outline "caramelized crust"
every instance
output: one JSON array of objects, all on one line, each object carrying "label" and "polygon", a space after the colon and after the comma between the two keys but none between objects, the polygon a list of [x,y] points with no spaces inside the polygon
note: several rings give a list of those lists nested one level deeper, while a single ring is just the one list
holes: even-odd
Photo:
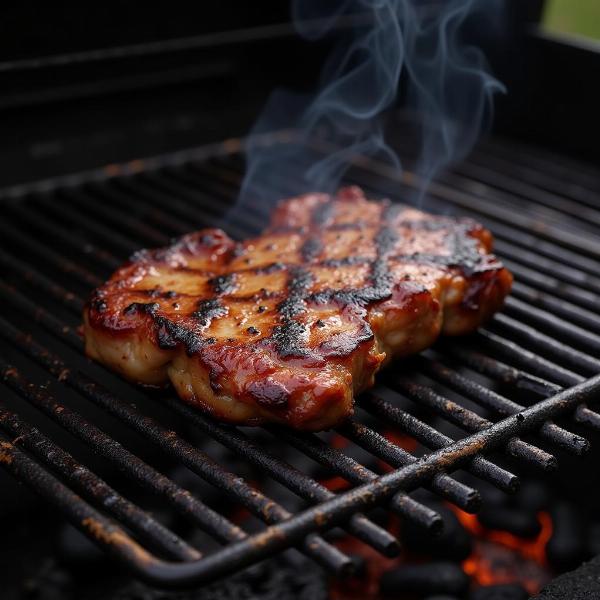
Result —
[{"label": "caramelized crust", "polygon": [[490,232],[471,220],[433,216],[395,203],[368,201],[359,188],[343,188],[335,197],[314,193],[284,201],[275,210],[270,228],[257,238],[235,243],[222,230],[208,229],[186,235],[167,248],[139,252],[93,294],[83,313],[87,354],[136,382],[149,385],[173,384],[181,398],[220,419],[241,424],[280,422],[303,430],[319,430],[333,426],[353,412],[353,396],[373,383],[375,373],[391,358],[419,352],[432,344],[440,333],[452,335],[469,333],[500,308],[511,287],[512,275],[490,254],[492,239]]}]

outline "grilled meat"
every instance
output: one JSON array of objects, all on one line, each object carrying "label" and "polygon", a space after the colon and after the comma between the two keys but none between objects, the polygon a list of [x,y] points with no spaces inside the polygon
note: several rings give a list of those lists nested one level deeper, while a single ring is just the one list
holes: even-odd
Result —
[{"label": "grilled meat", "polygon": [[208,229],[186,235],[167,248],[139,252],[92,295],[83,315],[87,354],[135,382],[159,386],[171,381],[181,398],[220,419],[241,424],[279,422],[303,430],[319,430],[333,426],[353,412],[353,396],[373,383],[375,374],[389,359],[418,352],[430,346],[441,333],[452,335],[468,333],[499,309],[511,286],[512,275],[490,254],[492,235],[472,220],[434,216],[402,205],[367,200],[359,188],[344,188],[335,197],[315,193],[284,201],[275,210],[270,228],[257,238],[236,243],[219,229]]}]

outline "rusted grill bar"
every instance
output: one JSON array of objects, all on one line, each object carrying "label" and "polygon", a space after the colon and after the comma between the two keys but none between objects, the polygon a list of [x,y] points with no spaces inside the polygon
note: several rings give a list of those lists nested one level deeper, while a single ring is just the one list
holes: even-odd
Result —
[{"label": "rusted grill bar", "polygon": [[[378,386],[358,400],[358,415],[337,430],[337,435],[375,459],[367,465],[319,436],[265,428],[293,454],[290,462],[239,429],[221,425],[170,397],[130,403],[142,393],[134,388],[125,395],[115,376],[72,356],[81,354],[82,342],[76,333],[85,295],[136,248],[166,243],[170,236],[219,223],[235,200],[242,175],[241,156],[229,153],[229,147],[194,150],[147,161],[143,169],[115,176],[99,173],[4,192],[0,198],[7,217],[0,225],[0,263],[9,276],[0,283],[0,353],[10,349],[11,360],[0,360],[0,371],[4,384],[155,495],[165,498],[170,506],[225,546],[208,554],[182,540],[117,491],[0,400],[0,428],[1,464],[60,508],[71,521],[141,577],[158,585],[177,586],[212,580],[293,545],[337,573],[349,571],[352,561],[318,533],[339,526],[388,556],[398,552],[398,542],[364,513],[379,504],[435,533],[443,525],[437,512],[411,498],[410,491],[423,486],[465,510],[476,511],[481,501],[478,492],[449,474],[460,467],[504,490],[516,489],[518,476],[496,463],[492,451],[504,450],[515,465],[529,463],[549,471],[557,465],[553,454],[519,438],[524,432],[577,455],[587,451],[588,440],[552,422],[555,417],[569,412],[576,421],[599,431],[600,416],[586,405],[600,391],[600,320],[595,311],[600,299],[600,244],[589,234],[600,224],[584,191],[570,198],[543,193],[552,188],[534,164],[515,172],[531,178],[525,182],[497,171],[507,160],[494,155],[493,145],[432,185],[425,208],[471,215],[492,229],[498,239],[497,250],[518,279],[505,311],[468,340],[445,340],[410,363],[412,374],[383,374]],[[153,443],[162,455],[188,467],[268,525],[264,530],[252,535],[148,464],[64,402],[61,395],[68,388]],[[184,424],[219,442],[238,457],[312,506],[291,512],[245,478],[230,472],[185,439]],[[376,195],[407,200],[420,182],[409,172],[402,176],[373,161],[360,161],[348,177]],[[236,238],[253,234],[265,224],[269,212],[261,206],[255,212],[233,212],[225,227]],[[538,401],[528,408],[474,380],[462,371],[465,366],[491,379],[534,394]],[[347,490],[336,493],[293,463],[303,456],[312,459],[331,475],[345,479]],[[563,227],[556,216],[580,205],[592,215],[580,236],[572,231],[573,218]],[[178,419],[183,431],[172,432],[150,414],[157,404]],[[296,174],[280,173],[272,183],[282,197],[297,190]],[[391,429],[422,445],[420,459],[386,435]],[[32,361],[56,379],[50,391],[33,384]],[[454,392],[489,411],[485,416],[444,394]],[[457,425],[462,437],[455,439],[435,427],[441,421]],[[527,210],[514,215],[512,194],[527,197]],[[402,404],[409,398],[429,415],[416,417]],[[470,189],[475,182],[490,196],[475,196]],[[394,470],[382,476],[376,462],[381,460]]]}]

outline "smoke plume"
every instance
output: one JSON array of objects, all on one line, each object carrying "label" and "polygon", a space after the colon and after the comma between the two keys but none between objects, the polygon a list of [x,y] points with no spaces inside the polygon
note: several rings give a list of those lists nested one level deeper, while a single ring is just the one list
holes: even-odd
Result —
[{"label": "smoke plume", "polygon": [[[239,200],[249,208],[256,202],[271,202],[278,198],[274,179],[293,174],[297,192],[335,190],[353,158],[359,155],[374,157],[400,169],[401,165],[396,153],[388,144],[384,135],[382,113],[399,104],[399,89],[404,107],[410,110],[418,127],[416,171],[424,187],[440,170],[468,153],[491,118],[493,94],[504,88],[490,73],[482,49],[464,39],[465,25],[493,26],[501,14],[500,0],[450,0],[434,3],[415,0],[293,0],[292,6],[295,25],[300,35],[310,41],[333,36],[335,44],[323,67],[318,88],[314,94],[302,95],[279,89],[272,94],[254,127],[246,147],[247,170]],[[256,142],[256,134],[291,128],[299,134],[295,143],[272,147]],[[316,138],[323,139],[336,149],[324,155],[310,151],[308,141]],[[336,26],[344,19],[355,19],[356,25],[342,30]]]}]

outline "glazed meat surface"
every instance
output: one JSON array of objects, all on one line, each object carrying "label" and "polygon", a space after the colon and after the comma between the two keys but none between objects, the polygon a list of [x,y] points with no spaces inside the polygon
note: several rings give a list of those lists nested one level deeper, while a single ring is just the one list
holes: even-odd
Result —
[{"label": "glazed meat surface", "polygon": [[93,294],[84,311],[84,330],[87,354],[137,383],[158,386],[171,382],[181,398],[222,420],[239,424],[282,423],[298,429],[319,430],[333,426],[353,412],[353,396],[374,383],[374,375],[390,359],[416,353],[430,346],[440,334],[456,335],[471,332],[500,308],[513,280],[510,274],[491,253],[492,238],[490,232],[471,220],[436,216],[386,201],[368,201],[359,188],[344,188],[334,196],[314,193],[284,201],[275,209],[270,227],[259,237],[236,243],[219,229],[208,229],[185,235],[168,248],[140,251]]}]

